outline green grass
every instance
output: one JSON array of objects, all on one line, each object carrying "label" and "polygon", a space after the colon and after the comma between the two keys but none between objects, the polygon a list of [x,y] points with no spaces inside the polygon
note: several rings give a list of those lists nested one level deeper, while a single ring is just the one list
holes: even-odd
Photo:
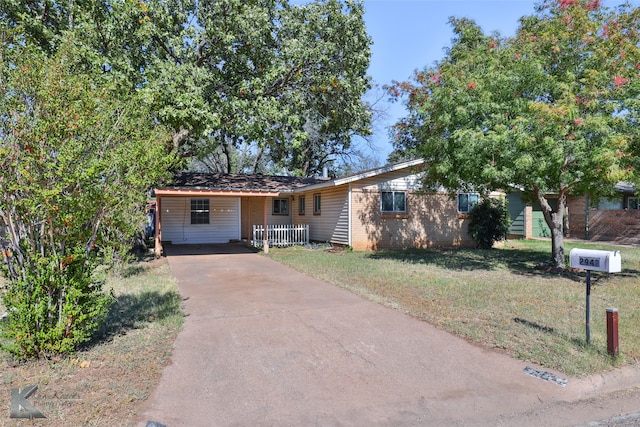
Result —
[{"label": "green grass", "polygon": [[[584,271],[559,273],[534,268],[550,259],[551,245],[549,241],[509,241],[503,247],[487,251],[466,249],[452,250],[406,250],[371,252],[333,252],[301,248],[271,249],[270,256],[276,260],[370,299],[421,319],[450,332],[487,347],[498,349],[518,358],[577,377],[609,370],[617,366],[635,363],[640,356],[640,314],[637,309],[640,305],[640,248],[624,247],[567,242],[565,248],[567,257],[572,247],[621,251],[623,272],[613,275],[592,272],[591,311],[591,345],[586,344],[585,318],[586,306],[586,275]],[[619,308],[620,355],[614,359],[607,354],[606,311],[610,307]]]}]

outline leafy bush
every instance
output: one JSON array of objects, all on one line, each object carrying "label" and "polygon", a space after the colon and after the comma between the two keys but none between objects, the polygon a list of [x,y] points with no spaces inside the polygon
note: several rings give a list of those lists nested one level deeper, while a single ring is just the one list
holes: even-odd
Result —
[{"label": "leafy bush", "polygon": [[501,241],[507,239],[510,223],[507,205],[503,199],[497,198],[485,198],[473,207],[469,213],[470,221],[469,228],[469,232],[475,241],[478,248],[484,249],[488,249],[492,248],[495,242]]},{"label": "leafy bush", "polygon": [[149,98],[102,81],[100,75],[75,66],[81,54],[73,43],[64,43],[54,57],[46,58],[36,47],[20,43],[0,45],[0,74],[8,90],[0,90],[0,117],[12,119],[0,121],[0,228],[6,230],[2,244],[4,251],[0,263],[8,283],[2,291],[2,302],[8,314],[0,323],[2,347],[19,359],[48,357],[73,351],[89,340],[105,318],[111,297],[103,292],[101,282],[96,276],[96,265],[110,266],[121,261],[143,220],[148,189],[168,176],[172,167],[178,164],[176,155],[166,143],[171,140],[169,131],[156,123]]},{"label": "leafy bush", "polygon": [[68,353],[74,351],[80,344],[90,340],[93,334],[106,317],[112,297],[102,292],[102,282],[94,279],[88,268],[89,264],[81,252],[61,259],[53,256],[36,258],[32,268],[26,269],[24,278],[10,282],[2,294],[3,306],[10,308],[8,315],[0,324],[0,335],[3,349],[18,358],[47,358],[59,353]]}]

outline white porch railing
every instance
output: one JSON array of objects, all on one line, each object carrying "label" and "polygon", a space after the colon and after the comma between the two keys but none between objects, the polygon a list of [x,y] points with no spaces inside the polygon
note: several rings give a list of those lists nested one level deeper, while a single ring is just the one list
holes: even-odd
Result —
[{"label": "white porch railing", "polygon": [[[304,245],[309,243],[309,225],[303,224],[298,225],[267,225],[267,237],[269,246],[283,246]],[[253,225],[253,247],[264,247],[264,225]]]}]

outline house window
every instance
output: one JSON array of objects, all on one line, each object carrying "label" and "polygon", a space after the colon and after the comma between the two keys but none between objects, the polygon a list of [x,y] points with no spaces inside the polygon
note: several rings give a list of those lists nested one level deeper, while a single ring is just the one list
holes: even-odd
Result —
[{"label": "house window", "polygon": [[305,196],[300,196],[298,200],[299,214],[300,215],[304,215],[305,213]]},{"label": "house window", "polygon": [[472,193],[460,193],[457,198],[458,200],[458,212],[462,213],[466,213],[470,212],[473,207],[478,203],[479,199],[479,195]]},{"label": "house window", "polygon": [[640,209],[640,207],[639,198],[635,197],[628,197],[627,199],[626,208],[630,210],[635,210]]},{"label": "house window", "polygon": [[599,200],[597,205],[597,209],[602,210],[619,210],[623,209],[623,201],[621,198],[613,199],[608,199],[604,198]]},{"label": "house window", "polygon": [[209,199],[191,199],[190,204],[191,224],[210,224],[210,219],[209,215],[210,211]]},{"label": "house window", "polygon": [[288,199],[275,199],[273,200],[273,204],[272,213],[275,215],[288,215],[289,211],[288,206]]},{"label": "house window", "polygon": [[406,212],[406,193],[403,191],[381,191],[381,212]]},{"label": "house window", "polygon": [[321,195],[319,194],[314,194],[313,197],[313,213],[316,214],[320,214],[321,212]]}]

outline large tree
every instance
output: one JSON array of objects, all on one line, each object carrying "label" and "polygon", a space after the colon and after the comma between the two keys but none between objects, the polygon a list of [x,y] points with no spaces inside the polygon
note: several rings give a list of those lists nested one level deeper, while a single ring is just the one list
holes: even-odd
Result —
[{"label": "large tree", "polygon": [[515,38],[501,38],[499,34],[485,35],[473,21],[466,19],[451,19],[455,38],[444,59],[432,67],[416,72],[413,81],[397,83],[389,89],[392,96],[405,100],[409,115],[394,126],[397,156],[403,152],[428,158],[427,185],[455,190],[484,192],[495,189],[520,189],[529,200],[539,202],[552,235],[552,258],[555,265],[564,266],[563,218],[568,194],[591,194],[594,199],[612,193],[615,182],[633,179],[638,150],[638,131],[640,83],[640,9],[625,5],[613,10],[603,8],[598,0],[549,0],[538,4],[535,14],[522,18]]},{"label": "large tree", "polygon": [[44,357],[73,350],[90,338],[106,314],[110,298],[102,289],[94,270],[97,265],[129,250],[134,234],[141,230],[145,217],[144,209],[149,188],[166,176],[176,158],[164,148],[171,135],[166,129],[153,123],[149,103],[133,92],[125,92],[111,85],[98,85],[96,75],[84,73],[76,61],[78,56],[73,45],[62,45],[55,55],[48,57],[20,38],[4,40],[0,48],[0,217],[2,245],[2,269],[9,281],[2,293],[3,304],[9,315],[0,325],[2,332],[10,339],[1,341],[18,357]]},{"label": "large tree", "polygon": [[[170,53],[157,70],[163,71],[150,79],[150,87],[165,90],[165,105],[162,111],[175,128],[180,127],[188,132],[200,158],[216,152],[223,154],[228,172],[232,172],[234,153],[249,146],[256,159],[267,158],[278,166],[301,175],[312,175],[320,169],[330,156],[349,148],[353,134],[368,134],[369,112],[361,97],[370,85],[366,76],[370,53],[370,40],[366,33],[361,2],[329,0],[313,2],[303,6],[291,6],[285,1],[254,1],[229,0],[221,1],[199,2],[195,10],[196,21],[188,26],[191,43],[179,50],[168,47]],[[201,116],[208,120],[197,135],[182,125],[182,98],[178,106],[172,100],[181,90],[166,93],[166,88],[176,73],[183,76],[186,83],[196,75],[201,81],[187,86],[201,89],[197,97],[189,95],[190,103],[200,98]],[[186,36],[179,32],[166,46],[177,46]],[[153,8],[149,14],[151,25],[155,22]]]},{"label": "large tree", "polygon": [[293,6],[287,0],[167,0],[101,1],[77,0],[59,3],[46,0],[23,2],[1,0],[0,17],[13,26],[19,27],[47,52],[55,51],[61,38],[72,35],[85,51],[88,66],[101,68],[106,77],[149,94],[157,102],[154,106],[159,121],[173,129],[173,143],[182,150],[183,155],[205,157],[215,154],[221,156],[225,173],[238,170],[235,153],[248,147],[255,158],[267,159],[280,167],[302,175],[314,175],[332,156],[349,150],[353,135],[369,134],[370,112],[362,97],[370,85],[366,73],[370,56],[370,40],[365,30],[362,2],[357,0],[321,0]]}]

